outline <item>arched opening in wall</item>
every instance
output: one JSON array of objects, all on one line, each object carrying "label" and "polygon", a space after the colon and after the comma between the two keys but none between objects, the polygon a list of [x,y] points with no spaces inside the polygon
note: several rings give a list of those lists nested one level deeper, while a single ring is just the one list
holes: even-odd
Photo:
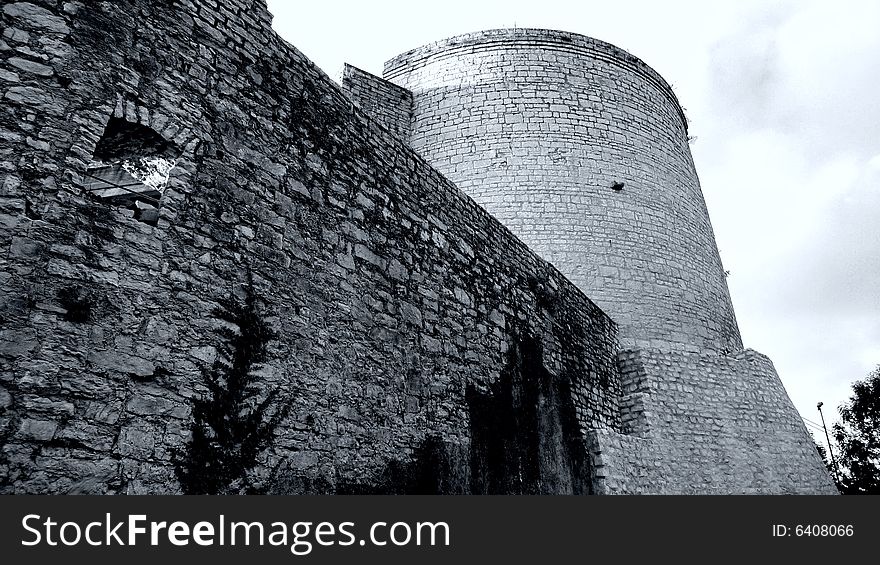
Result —
[{"label": "arched opening in wall", "polygon": [[152,225],[157,223],[161,198],[166,188],[170,174],[176,165],[181,152],[178,147],[147,126],[130,122],[118,117],[111,117],[102,136],[98,142],[86,172],[86,190],[91,196],[111,205],[132,209],[136,219]]}]

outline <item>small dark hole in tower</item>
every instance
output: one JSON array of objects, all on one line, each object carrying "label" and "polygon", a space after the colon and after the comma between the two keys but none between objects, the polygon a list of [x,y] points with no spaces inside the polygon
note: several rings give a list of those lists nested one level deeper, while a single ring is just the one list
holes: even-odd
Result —
[{"label": "small dark hole in tower", "polygon": [[611,186],[613,190],[617,191],[621,191],[624,187],[624,183],[620,181],[616,181]]}]

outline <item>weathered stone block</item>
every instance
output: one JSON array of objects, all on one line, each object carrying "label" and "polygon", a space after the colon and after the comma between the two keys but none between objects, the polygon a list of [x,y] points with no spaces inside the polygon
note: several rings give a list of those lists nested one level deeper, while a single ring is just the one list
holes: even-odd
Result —
[{"label": "weathered stone block", "polygon": [[117,350],[102,350],[89,352],[88,361],[101,370],[133,375],[141,377],[151,376],[154,373],[156,368],[154,363],[125,351]]},{"label": "weathered stone block", "polygon": [[70,30],[66,23],[64,18],[55,15],[50,11],[45,8],[26,2],[17,2],[5,5],[3,9],[5,14],[20,21],[25,24],[41,30],[63,34],[68,34]]},{"label": "weathered stone block", "polygon": [[54,72],[52,68],[46,65],[33,61],[16,57],[12,57],[7,60],[9,64],[23,71],[33,74],[46,77],[51,76]]},{"label": "weathered stone block", "polygon": [[135,424],[122,428],[117,441],[116,449],[121,456],[142,460],[148,459],[152,455],[156,442],[156,437],[154,431],[149,428]]},{"label": "weathered stone block", "polygon": [[26,419],[22,421],[18,430],[17,437],[26,440],[33,440],[43,442],[51,440],[54,436],[58,426],[57,421],[33,419]]}]

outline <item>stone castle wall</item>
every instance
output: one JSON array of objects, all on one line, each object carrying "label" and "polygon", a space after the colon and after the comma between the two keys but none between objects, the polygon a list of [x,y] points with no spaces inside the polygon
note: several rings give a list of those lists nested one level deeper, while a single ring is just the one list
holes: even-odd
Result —
[{"label": "stone castle wall", "polygon": [[[620,325],[622,344],[632,347],[673,347],[694,350],[736,350],[742,346],[710,222],[688,146],[685,118],[670,88],[659,75],[635,57],[611,45],[579,35],[547,30],[505,29],[458,36],[405,53],[385,63],[385,78],[413,92],[412,147],[595,300]],[[621,191],[611,187],[623,182]]]},{"label": "stone castle wall", "polygon": [[630,350],[621,353],[622,389],[621,402],[622,434],[611,430],[597,430],[589,433],[596,491],[605,494],[629,493],[650,494],[828,494],[836,493],[815,447],[768,358],[749,349],[730,356],[650,350]]},{"label": "stone castle wall", "polygon": [[409,140],[412,115],[412,94],[407,90],[346,63],[343,70],[342,85],[349,97],[356,102],[363,111],[403,140]]},{"label": "stone castle wall", "polygon": [[[538,108],[544,82],[528,78],[522,90],[492,86],[483,103],[463,102],[462,85],[450,87],[439,107],[459,105],[462,116],[498,107],[482,126],[448,122],[460,135],[439,125],[446,109],[428,121],[424,96],[415,91],[409,127],[407,91],[349,66],[342,89],[273,32],[264,1],[7,2],[0,12],[0,283],[0,493],[178,493],[173,460],[189,436],[193,401],[207,392],[201,372],[222,350],[225,326],[214,311],[222,300],[242,296],[250,273],[262,317],[277,334],[257,375],[261,395],[277,388],[289,412],[252,474],[258,488],[277,493],[427,492],[477,493],[827,492],[831,485],[768,360],[750,352],[737,352],[739,340],[675,99],[653,71],[612,47],[566,34],[523,32],[523,58],[536,58],[535,71],[558,65],[567,69],[543,78],[556,89],[552,106]],[[559,242],[590,227],[619,246],[580,241],[578,253],[553,256],[561,268],[588,265],[599,297],[621,318],[628,348],[620,357],[617,324],[559,271],[522,243],[514,214],[502,224],[429,164],[406,140],[432,130],[455,148],[459,138],[486,134],[503,159],[461,152],[448,160],[463,172],[467,158],[484,177],[487,196],[525,186],[524,165],[548,165],[534,147],[540,120],[560,174],[546,168],[533,183],[534,200],[510,193],[527,226],[542,221]],[[154,218],[142,208],[91,193],[95,160],[159,149],[176,160]],[[467,45],[492,81],[514,51],[503,33],[497,50]],[[591,127],[568,116],[576,100],[598,112]],[[626,97],[606,85],[597,93],[584,85],[597,77],[618,82]],[[541,208],[561,215],[558,221],[528,215]],[[626,182],[619,194],[606,185],[612,176]],[[568,181],[589,178],[580,197]],[[587,64],[583,76],[567,64]]]},{"label": "stone castle wall", "polygon": [[598,429],[588,431],[593,490],[598,493],[832,493],[836,492],[806,430],[768,359],[742,347],[712,230],[687,144],[685,116],[669,86],[647,65],[616,47],[582,36],[555,31],[518,29],[489,31],[452,38],[402,54],[385,64],[385,77],[413,91],[413,117],[409,143],[593,297],[621,324],[621,338],[626,349],[621,355],[620,430]]},{"label": "stone castle wall", "polygon": [[[259,373],[264,392],[279,386],[291,412],[278,428],[274,446],[262,455],[254,479],[270,492],[381,492],[419,489],[434,492],[586,492],[582,434],[593,427],[619,428],[616,325],[597,306],[388,130],[358,110],[332,81],[272,31],[263,1],[178,0],[166,3],[133,0],[119,3],[52,2],[3,4],[0,46],[0,278],[0,493],[157,493],[178,491],[172,460],[189,435],[192,400],[206,392],[199,368],[215,359],[224,326],[213,313],[221,298],[240,295],[250,270],[264,319],[280,335],[269,344],[269,360]],[[135,219],[135,211],[87,196],[89,164],[106,131],[122,127],[174,149],[179,160],[161,199],[155,226]]]}]

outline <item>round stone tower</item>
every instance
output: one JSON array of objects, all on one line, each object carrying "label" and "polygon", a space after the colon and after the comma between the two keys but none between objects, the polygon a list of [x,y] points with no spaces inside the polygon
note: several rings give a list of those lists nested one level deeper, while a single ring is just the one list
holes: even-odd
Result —
[{"label": "round stone tower", "polygon": [[656,347],[697,350],[736,350],[742,345],[708,214],[688,145],[686,119],[669,85],[641,60],[612,45],[580,35],[549,30],[505,29],[458,36],[404,53],[385,64],[384,77],[414,94],[410,144],[425,158],[567,276],[618,322],[623,347]]}]

